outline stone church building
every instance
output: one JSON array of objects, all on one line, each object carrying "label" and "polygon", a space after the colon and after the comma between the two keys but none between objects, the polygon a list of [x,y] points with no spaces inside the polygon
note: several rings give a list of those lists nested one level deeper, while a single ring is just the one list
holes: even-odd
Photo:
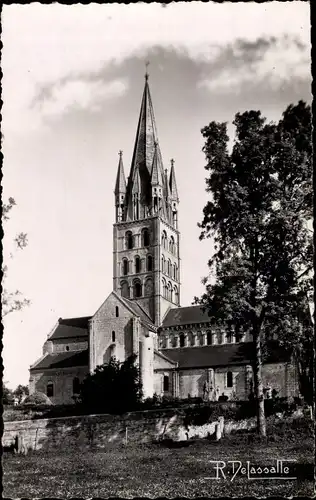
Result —
[{"label": "stone church building", "polygon": [[[223,394],[230,399],[248,399],[253,387],[253,343],[248,333],[237,337],[222,329],[211,326],[210,317],[197,306],[180,307],[181,287],[180,282],[181,260],[180,236],[178,224],[179,202],[174,161],[171,159],[170,172],[164,168],[157,133],[147,74],[146,74],[134,149],[129,176],[125,178],[122,155],[120,151],[115,190],[116,219],[113,228],[113,290],[92,316],[58,320],[43,346],[43,356],[30,367],[30,393],[37,391],[43,392],[55,403],[72,403],[79,390],[80,382],[99,365],[108,362],[113,355],[121,362],[133,353],[137,355],[143,387],[144,397],[151,397],[154,393],[182,398],[200,396],[214,401]],[[271,344],[268,357],[263,367],[263,381],[267,395],[274,388],[280,397],[298,395],[297,373],[294,364],[281,351]]]}]

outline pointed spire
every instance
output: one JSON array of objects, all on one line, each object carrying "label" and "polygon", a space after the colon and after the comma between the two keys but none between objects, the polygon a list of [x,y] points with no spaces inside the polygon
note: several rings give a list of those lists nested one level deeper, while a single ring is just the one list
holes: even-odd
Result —
[{"label": "pointed spire", "polygon": [[170,191],[172,200],[174,200],[178,202],[179,200],[177,187],[175,174],[174,161],[175,160],[171,159],[171,168],[169,182]]},{"label": "pointed spire", "polygon": [[154,114],[148,81],[148,74],[146,68],[145,80],[145,84],[142,99],[140,112],[137,131],[135,142],[128,187],[127,188],[129,194],[132,190],[132,184],[134,176],[134,171],[138,168],[142,184],[145,190],[144,194],[150,201],[150,179],[155,148],[154,144],[157,140],[157,132]]},{"label": "pointed spire", "polygon": [[158,145],[157,141],[155,141],[154,146],[154,153],[152,166],[151,175],[151,185],[154,186],[158,186],[162,187],[163,185],[162,169],[160,163],[160,158],[158,152]]},{"label": "pointed spire", "polygon": [[115,187],[115,194],[125,194],[126,190],[126,183],[124,171],[122,156],[123,153],[120,149],[119,154],[119,161],[117,175]]}]

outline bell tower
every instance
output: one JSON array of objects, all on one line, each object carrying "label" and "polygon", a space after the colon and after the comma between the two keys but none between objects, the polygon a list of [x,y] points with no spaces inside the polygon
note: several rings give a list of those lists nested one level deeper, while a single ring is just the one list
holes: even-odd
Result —
[{"label": "bell tower", "polygon": [[175,175],[174,160],[171,160],[170,175],[166,168],[164,171],[148,80],[148,74],[146,71],[144,88],[130,172],[126,183],[123,165],[122,153],[120,150],[115,190],[116,221],[113,228],[113,289],[124,297],[137,302],[138,306],[144,310],[156,326],[160,325],[169,308],[180,306],[180,237],[178,227],[178,205],[179,201]]}]

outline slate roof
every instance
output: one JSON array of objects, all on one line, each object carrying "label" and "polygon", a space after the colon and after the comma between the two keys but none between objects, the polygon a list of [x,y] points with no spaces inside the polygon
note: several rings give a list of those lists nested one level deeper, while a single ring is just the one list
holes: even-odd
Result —
[{"label": "slate roof", "polygon": [[49,340],[53,340],[58,339],[65,338],[88,337],[88,322],[91,316],[87,316],[89,317],[84,317],[65,319],[60,318],[57,326],[53,333],[49,336]]},{"label": "slate roof", "polygon": [[[242,343],[197,347],[191,347],[167,349],[163,349],[162,353],[178,363],[179,369],[210,367],[216,367],[232,365],[238,365],[251,364],[254,357],[254,344],[251,342],[242,342]],[[289,361],[290,356],[286,351],[279,348],[274,344],[270,344],[267,357],[264,363],[283,362]]]},{"label": "slate roof", "polygon": [[210,317],[209,317],[207,312],[203,312],[202,307],[198,306],[193,306],[174,308],[169,310],[162,323],[161,328],[170,327],[180,325],[201,323],[210,321]]},{"label": "slate roof", "polygon": [[137,301],[132,301],[128,299],[124,298],[120,296],[120,299],[128,305],[128,307],[132,309],[137,316],[139,316],[144,325],[155,331],[157,329],[154,325],[150,317],[138,303]]},{"label": "slate roof", "polygon": [[48,354],[42,359],[37,363],[34,364],[30,369],[36,369],[60,368],[86,366],[88,367],[89,361],[89,357],[88,350],[72,352],[71,351],[54,354]]}]

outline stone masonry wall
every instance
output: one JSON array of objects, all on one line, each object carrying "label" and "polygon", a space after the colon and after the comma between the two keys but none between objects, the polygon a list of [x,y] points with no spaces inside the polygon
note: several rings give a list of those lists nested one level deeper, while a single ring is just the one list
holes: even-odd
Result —
[{"label": "stone masonry wall", "polygon": [[45,372],[38,372],[32,371],[30,378],[30,393],[41,392],[46,393],[47,384],[52,382],[54,386],[54,396],[49,398],[53,404],[70,404],[74,403],[73,397],[73,381],[75,377],[78,377],[81,383],[88,373],[88,366],[84,366],[82,367],[77,367],[54,370],[45,370]]},{"label": "stone masonry wall", "polygon": [[[110,444],[119,445],[123,443],[141,443],[152,442],[153,440],[170,438],[176,440],[181,440],[193,437],[204,437],[214,433],[216,421],[200,426],[184,426],[182,413],[172,409],[170,410],[141,412],[127,414],[121,417],[108,415],[95,415],[76,417],[16,421],[4,423],[3,446],[10,446],[17,434],[22,434],[27,448],[37,450],[42,448],[47,449],[71,446],[85,446],[93,444],[104,448]],[[249,428],[255,427],[255,419],[250,419],[246,421],[233,422],[227,421],[223,432],[229,433],[232,429]]]}]

